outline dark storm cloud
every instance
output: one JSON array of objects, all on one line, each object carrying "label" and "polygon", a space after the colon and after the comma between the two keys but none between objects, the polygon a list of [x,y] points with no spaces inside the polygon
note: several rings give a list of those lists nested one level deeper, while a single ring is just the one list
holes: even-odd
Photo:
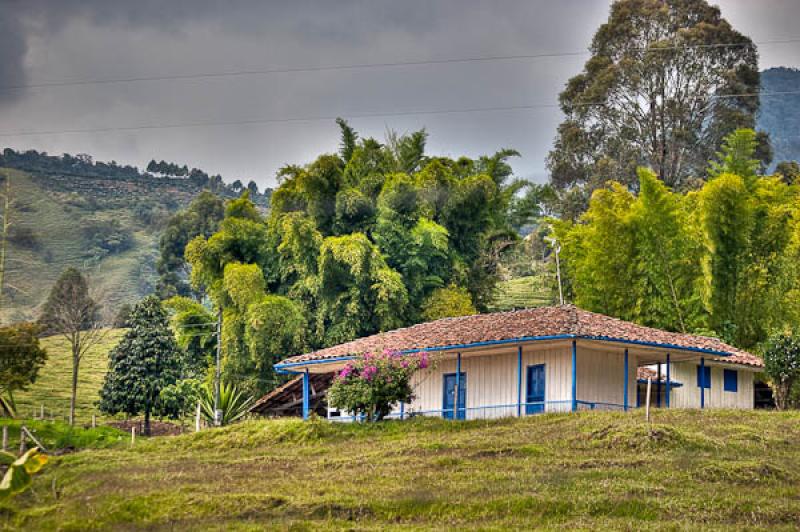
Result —
[{"label": "dark storm cloud", "polygon": [[[192,0],[0,0],[0,85],[22,85],[44,81],[118,78],[288,67],[300,67],[584,50],[596,28],[607,16],[609,3],[602,0],[448,0],[230,1]],[[354,114],[553,103],[566,80],[580,70],[585,56],[549,59],[292,74],[0,91],[1,131],[74,129],[146,124]],[[261,185],[274,182],[275,169],[286,163],[304,163],[322,151],[335,151],[338,142],[336,126],[330,121],[102,134],[48,135],[0,139],[13,147],[45,149],[50,152],[89,152],[100,158],[141,165],[152,157],[196,165],[229,178],[255,178]],[[428,127],[432,153],[475,156],[504,147],[518,148],[524,156],[514,165],[519,175],[544,180],[544,160],[560,117],[557,108],[526,111],[356,119],[352,124],[364,135],[382,137],[387,128],[405,131]],[[738,28],[757,39],[788,37],[787,20],[796,20],[799,2],[788,0],[728,0],[722,3],[723,14]],[[762,60],[786,59],[798,48],[762,49]]]}]

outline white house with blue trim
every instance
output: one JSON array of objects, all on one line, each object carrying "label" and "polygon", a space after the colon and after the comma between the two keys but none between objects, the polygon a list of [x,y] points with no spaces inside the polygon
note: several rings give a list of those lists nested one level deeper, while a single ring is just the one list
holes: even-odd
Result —
[{"label": "white house with blue trim", "polygon": [[[413,380],[415,398],[410,404],[396,404],[392,416],[402,418],[413,415],[433,415],[448,418],[469,419],[530,415],[542,412],[566,412],[591,409],[628,410],[641,404],[638,382],[641,367],[655,372],[653,406],[672,408],[754,408],[753,378],[763,367],[761,359],[714,338],[662,331],[564,305],[438,320],[378,334],[336,346],[289,358],[275,366],[278,371],[299,375],[298,384],[302,382],[302,413],[307,417],[312,398],[318,398],[320,391],[311,389],[311,375],[336,373],[349,360],[364,353],[387,349],[410,353],[429,352],[435,362],[431,367],[418,371]],[[346,419],[347,415],[328,408],[328,418]]]}]

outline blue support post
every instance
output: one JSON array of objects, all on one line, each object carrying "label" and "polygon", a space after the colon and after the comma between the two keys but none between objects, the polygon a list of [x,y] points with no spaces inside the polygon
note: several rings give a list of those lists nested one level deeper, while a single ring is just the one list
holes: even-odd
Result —
[{"label": "blue support post", "polygon": [[303,406],[302,408],[303,420],[307,420],[309,416],[309,403],[310,405],[309,396],[310,387],[309,376],[309,372],[306,368],[303,374]]},{"label": "blue support post", "polygon": [[577,351],[576,342],[574,339],[572,342],[572,366],[571,370],[572,374],[571,397],[571,409],[573,412],[577,411],[577,384],[576,380],[577,370]]},{"label": "blue support post", "polygon": [[627,413],[628,407],[629,383],[629,355],[627,347],[624,351],[624,389],[623,408]]},{"label": "blue support post", "polygon": [[667,352],[666,359],[666,377],[665,400],[666,408],[670,408],[671,381],[670,356]]},{"label": "blue support post", "polygon": [[701,357],[700,362],[700,405],[701,409],[705,408],[705,362],[704,357]]},{"label": "blue support post", "polygon": [[517,410],[517,416],[521,418],[522,412],[522,345],[518,346],[517,359],[517,383],[518,387]]},{"label": "blue support post", "polygon": [[453,418],[455,420],[457,420],[459,415],[460,389],[461,373],[461,354],[459,351],[457,354],[456,381],[454,399],[454,406],[455,412]]},{"label": "blue support post", "polygon": [[661,408],[661,385],[662,371],[662,367],[660,362],[658,362],[657,365],[656,393],[656,407]]},{"label": "blue support post", "polygon": [[403,420],[404,418],[404,408],[405,404],[406,403],[402,402],[400,404],[400,420]]}]

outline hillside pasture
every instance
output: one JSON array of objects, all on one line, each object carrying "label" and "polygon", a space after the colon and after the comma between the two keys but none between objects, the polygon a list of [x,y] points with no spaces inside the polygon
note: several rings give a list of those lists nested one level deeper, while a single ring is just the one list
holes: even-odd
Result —
[{"label": "hillside pasture", "polygon": [[[43,339],[41,343],[48,353],[48,360],[40,371],[36,382],[25,391],[16,393],[15,398],[18,412],[22,417],[40,416],[42,405],[47,418],[53,417],[63,420],[68,418],[71,389],[71,381],[72,363],[69,345],[66,339],[60,336],[51,336]],[[125,331],[124,329],[109,329],[104,332],[105,336],[101,342],[91,348],[84,356],[80,366],[76,410],[76,424],[89,424],[93,413],[101,417],[95,405],[99,398],[99,393],[108,365],[108,353],[118,343]]]},{"label": "hillside pasture", "polygon": [[657,410],[652,424],[645,423],[643,412],[613,413],[547,414],[520,419],[456,422],[421,418],[372,424],[333,424],[320,420],[304,423],[298,420],[255,420],[200,433],[143,441],[135,446],[80,452],[56,458],[34,482],[35,493],[16,498],[17,508],[7,514],[6,526],[33,530],[118,529],[242,530],[525,529],[649,530],[664,529],[746,529],[795,530],[800,524],[800,412]]}]

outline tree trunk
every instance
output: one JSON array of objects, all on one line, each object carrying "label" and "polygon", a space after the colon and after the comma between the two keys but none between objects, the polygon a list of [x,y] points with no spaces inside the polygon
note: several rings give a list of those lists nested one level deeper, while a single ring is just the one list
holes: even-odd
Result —
[{"label": "tree trunk", "polygon": [[144,431],[143,431],[145,436],[150,436],[150,412],[149,408],[145,410],[144,427]]},{"label": "tree trunk", "polygon": [[75,419],[76,401],[78,379],[78,375],[80,360],[76,350],[80,348],[74,344],[73,345],[72,353],[73,359],[71,391],[70,405],[69,422],[71,426],[74,426]]}]

